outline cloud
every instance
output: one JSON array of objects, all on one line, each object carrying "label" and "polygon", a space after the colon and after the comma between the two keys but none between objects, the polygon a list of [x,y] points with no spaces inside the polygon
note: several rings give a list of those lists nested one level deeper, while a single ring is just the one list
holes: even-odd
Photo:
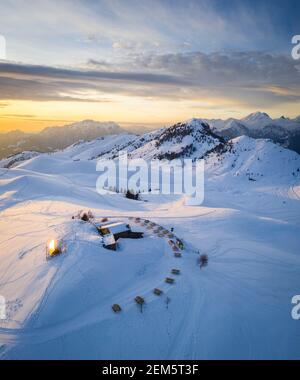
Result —
[{"label": "cloud", "polygon": [[272,94],[275,97],[282,98],[286,100],[287,101],[292,101],[290,102],[296,101],[300,101],[300,92],[299,88],[292,86],[289,88],[284,87],[280,86],[271,85],[269,86],[263,87],[262,86],[261,91]]},{"label": "cloud", "polygon": [[154,74],[146,72],[136,72],[108,71],[76,69],[54,67],[38,65],[34,65],[10,63],[0,62],[0,72],[2,76],[5,75],[21,77],[49,78],[53,79],[80,80],[108,80],[115,81],[113,80],[148,83],[180,83],[180,79],[178,77],[165,74]]},{"label": "cloud", "polygon": [[9,49],[15,59],[41,63],[60,63],[71,64],[77,57],[88,56],[94,59],[97,53],[114,58],[121,52],[132,50],[142,52],[154,52],[162,54],[179,52],[183,50],[210,52],[226,49],[245,50],[285,50],[289,48],[290,39],[298,25],[299,2],[290,0],[283,5],[278,1],[262,0],[227,1],[203,0],[170,1],[152,0],[101,0],[95,1],[77,0],[71,1],[45,0],[41,1],[31,0],[23,1],[7,0],[1,3],[0,23],[2,34],[6,36]]},{"label": "cloud", "polygon": [[[170,75],[177,75],[181,80],[181,85],[169,88],[153,89],[153,96],[168,96],[179,99],[191,99],[212,97],[233,100],[257,107],[261,101],[264,105],[290,101],[297,101],[300,93],[300,72],[296,62],[288,55],[265,52],[249,52],[245,51],[208,53],[198,52],[167,54],[133,54],[117,65],[106,62],[108,68],[118,70],[141,70]],[[146,93],[150,96],[151,90],[147,89]],[[92,61],[97,67],[97,60]],[[102,60],[99,65],[103,65]]]},{"label": "cloud", "polygon": [[299,100],[300,92],[300,74],[296,63],[290,56],[282,54],[273,54],[266,52],[223,52],[209,53],[197,52],[169,54],[163,54],[135,53],[127,56],[116,64],[102,59],[98,60],[92,59],[88,60],[85,68],[72,68],[25,64],[9,62],[0,64],[0,99],[6,100],[13,99],[51,100],[72,101],[109,101],[110,96],[116,94],[143,97],[149,99],[186,100],[198,100],[223,99],[231,104],[235,101],[240,104],[256,107],[272,105]]},{"label": "cloud", "polygon": [[8,118],[12,117],[13,118],[31,118],[29,119],[34,118],[37,116],[30,114],[5,114],[1,116],[5,117],[9,117]]},{"label": "cloud", "polygon": [[43,118],[39,118],[35,115],[33,115],[27,114],[29,115],[23,114],[3,114],[5,115],[0,115],[0,119],[14,119],[18,118],[25,121],[38,122],[36,123],[45,122],[49,122],[57,124],[58,123],[73,123],[74,121],[75,120],[65,119],[59,119]]},{"label": "cloud", "polygon": [[99,60],[92,59],[88,59],[87,64],[88,67],[91,67],[99,69],[106,69],[110,68],[111,64],[103,59]]},{"label": "cloud", "polygon": [[154,70],[164,73],[181,73],[186,78],[190,78],[198,84],[226,84],[230,83],[255,82],[260,83],[265,82],[270,83],[283,82],[287,84],[300,83],[300,77],[298,74],[295,62],[289,55],[273,54],[265,52],[241,52],[218,52],[207,54],[201,52],[183,53],[159,55],[141,55],[136,57],[134,63],[136,67],[144,67],[144,69]]},{"label": "cloud", "polygon": [[[30,65],[18,63],[6,63],[0,62],[0,99],[21,99],[42,100],[83,101],[110,101],[107,99],[102,99],[103,93],[129,93],[134,91],[141,94],[141,88],[150,85],[176,85],[181,84],[181,79],[173,75],[138,72],[89,70],[52,67],[37,65]],[[88,95],[92,92],[94,95],[94,99]]]}]

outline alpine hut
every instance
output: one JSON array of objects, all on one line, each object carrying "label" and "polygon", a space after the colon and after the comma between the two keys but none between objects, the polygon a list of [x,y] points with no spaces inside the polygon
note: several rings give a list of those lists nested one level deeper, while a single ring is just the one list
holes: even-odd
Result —
[{"label": "alpine hut", "polygon": [[135,239],[144,237],[142,232],[133,232],[129,224],[122,222],[110,222],[108,223],[96,225],[98,231],[103,237],[103,241],[104,247],[112,250],[116,250],[117,245],[116,243],[119,238],[130,238]]}]

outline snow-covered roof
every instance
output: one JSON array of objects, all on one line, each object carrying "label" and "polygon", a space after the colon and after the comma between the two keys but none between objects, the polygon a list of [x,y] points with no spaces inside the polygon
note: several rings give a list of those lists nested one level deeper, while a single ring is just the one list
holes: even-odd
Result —
[{"label": "snow-covered roof", "polygon": [[108,229],[111,233],[119,233],[125,231],[129,231],[130,229],[129,225],[123,222],[116,222],[112,223],[108,223],[103,225],[101,225],[101,229],[102,228]]}]

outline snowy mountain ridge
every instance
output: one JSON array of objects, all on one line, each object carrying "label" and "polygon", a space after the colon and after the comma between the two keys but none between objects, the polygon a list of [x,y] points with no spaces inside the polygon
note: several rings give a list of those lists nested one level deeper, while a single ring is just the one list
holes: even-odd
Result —
[{"label": "snowy mountain ridge", "polygon": [[284,127],[290,130],[296,129],[300,129],[300,116],[293,119],[288,118],[281,116],[280,118],[272,119],[267,113],[258,111],[250,114],[245,117],[241,119],[230,118],[228,119],[205,119],[212,127],[218,129],[216,130],[221,130],[225,128],[230,122],[234,121],[243,125],[246,127],[254,129],[259,130],[263,128],[268,125],[273,125],[277,126]]},{"label": "snowy mountain ridge", "polygon": [[178,158],[188,158],[197,159],[201,158],[209,151],[219,145],[225,143],[225,140],[212,132],[208,124],[201,119],[192,119],[185,122],[176,124],[168,128],[157,131],[155,135],[151,135],[152,139],[137,149],[133,150],[129,155],[134,158],[157,159],[161,160],[165,159],[170,160]]},{"label": "snowy mountain ridge", "polygon": [[18,165],[18,163],[28,160],[41,154],[40,152],[29,151],[25,151],[20,153],[19,153],[6,158],[7,159],[0,160],[0,168],[4,168],[8,169],[14,166]]},{"label": "snowy mountain ridge", "polygon": [[71,132],[74,133],[78,133],[83,135],[93,133],[99,131],[104,134],[114,134],[119,133],[123,131],[119,125],[114,122],[100,122],[88,119],[68,124],[62,127],[48,127],[41,131],[41,135],[46,136],[52,135],[58,133],[56,132],[67,134]]},{"label": "snowy mountain ridge", "polygon": [[[119,134],[129,132],[122,128],[117,124],[113,122],[100,122],[87,119],[60,127],[48,127],[36,134],[19,131],[15,131],[0,134],[0,159],[26,151],[52,152],[58,149],[63,149],[82,140],[87,141],[95,139],[102,136]],[[228,140],[242,135],[246,135],[255,138],[269,138],[285,147],[300,153],[300,116],[293,119],[282,117],[277,119],[273,119],[267,114],[263,112],[255,112],[241,119],[230,118],[225,120],[219,119],[193,119],[186,121],[186,124],[190,124],[199,120],[209,125],[214,133]],[[140,142],[135,141],[140,147],[147,140],[154,138],[157,131],[144,133]]]},{"label": "snowy mountain ridge", "polygon": [[102,136],[122,133],[127,132],[114,122],[101,122],[90,120],[84,120],[82,121],[73,123],[62,126],[56,126],[48,127],[37,133],[27,133],[20,131],[14,131],[0,134],[0,159],[3,158],[26,151],[52,152],[58,149],[63,149],[81,140],[87,141],[95,139]]},{"label": "snowy mountain ridge", "polygon": [[253,126],[255,128],[263,128],[264,126],[269,124],[273,122],[273,121],[269,115],[267,113],[263,112],[254,112],[240,120],[245,123],[249,126]]},{"label": "snowy mountain ridge", "polygon": [[293,119],[286,118],[283,116],[273,120],[267,113],[261,112],[255,112],[241,119],[230,118],[225,120],[219,119],[206,119],[214,132],[227,139],[231,139],[239,136],[246,135],[255,138],[270,138],[273,142],[278,143],[285,147],[300,153],[300,116]]},{"label": "snowy mountain ridge", "polygon": [[[79,172],[81,164],[88,165],[91,172],[98,159],[116,159],[121,151],[127,151],[129,159],[142,158],[146,160],[168,160],[188,158],[195,160],[204,158],[207,164],[207,170],[214,177],[214,171],[221,172],[232,178],[242,175],[247,179],[258,181],[280,182],[284,179],[288,183],[299,178],[300,156],[296,153],[273,143],[269,140],[259,139],[243,136],[227,141],[213,132],[206,121],[194,118],[181,123],[139,136],[128,133],[124,133],[113,135],[106,135],[90,141],[80,141],[60,151],[38,155],[36,152],[28,152],[14,156],[0,162],[0,167],[16,167],[40,172],[55,173],[56,169],[51,167],[51,162],[54,160],[64,166],[68,166],[70,171]],[[240,171],[236,171],[237,163],[243,161]]]}]

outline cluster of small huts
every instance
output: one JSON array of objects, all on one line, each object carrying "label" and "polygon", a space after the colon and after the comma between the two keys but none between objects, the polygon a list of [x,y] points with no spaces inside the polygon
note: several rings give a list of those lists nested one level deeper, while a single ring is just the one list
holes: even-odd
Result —
[{"label": "cluster of small huts", "polygon": [[184,246],[182,240],[175,236],[174,233],[159,225],[146,219],[142,219],[138,217],[137,218],[131,217],[129,219],[150,231],[151,231],[159,237],[168,239],[168,243],[170,246],[173,252],[175,257],[181,257],[182,255],[180,251],[184,248]]}]

